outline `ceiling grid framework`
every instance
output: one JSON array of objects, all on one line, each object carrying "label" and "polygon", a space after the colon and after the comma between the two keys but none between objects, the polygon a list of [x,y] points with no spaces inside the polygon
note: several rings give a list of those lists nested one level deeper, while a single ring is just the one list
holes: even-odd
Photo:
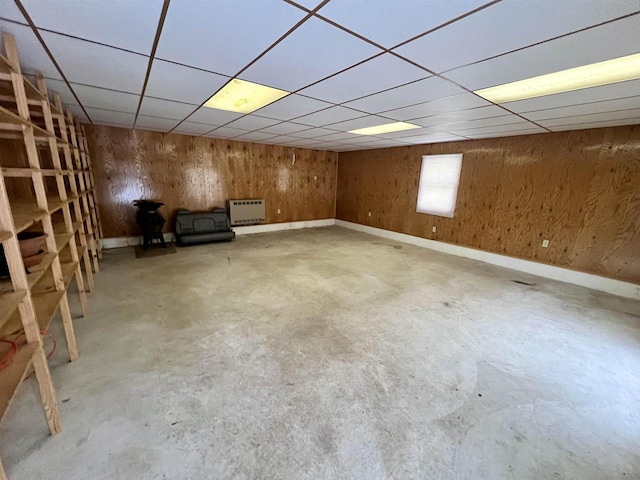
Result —
[{"label": "ceiling grid framework", "polygon": [[[496,105],[477,95],[476,90],[640,52],[640,0],[461,0],[457,1],[383,0],[220,0],[154,0],[101,2],[6,0],[0,8],[0,31],[13,33],[25,62],[24,72],[45,74],[52,91],[57,91],[80,119],[97,124],[326,150],[344,151],[640,123],[640,79]],[[235,77],[292,93],[251,113],[243,114],[203,107],[205,102]],[[409,122],[420,128],[372,136],[355,135],[349,131],[395,122]]]}]

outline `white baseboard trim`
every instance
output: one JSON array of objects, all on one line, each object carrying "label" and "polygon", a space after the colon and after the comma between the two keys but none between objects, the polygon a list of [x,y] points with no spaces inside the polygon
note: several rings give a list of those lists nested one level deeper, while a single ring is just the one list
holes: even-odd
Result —
[{"label": "white baseboard trim", "polygon": [[336,219],[335,225],[393,240],[441,252],[484,262],[490,264],[569,283],[609,293],[623,297],[640,300],[640,285],[567,269],[537,262],[510,257],[498,254],[423,238]]},{"label": "white baseboard trim", "polygon": [[[104,238],[101,240],[103,249],[110,249],[128,247],[140,245],[142,244],[142,236],[129,236],[125,237],[120,237]],[[166,242],[175,242],[175,237],[173,233],[164,233],[163,235]]]},{"label": "white baseboard trim", "polygon": [[[232,227],[237,235],[245,235],[259,233],[287,230],[309,228],[330,226],[335,224],[335,218],[327,219],[303,221],[246,226]],[[102,245],[103,249],[109,249],[136,246],[142,244],[142,236],[132,236],[128,237],[122,237],[106,238],[102,239]],[[165,242],[175,242],[175,235],[172,233],[164,233]]]},{"label": "white baseboard trim", "polygon": [[329,226],[335,225],[335,219],[331,218],[332,219],[327,219],[303,221],[266,224],[247,226],[243,226],[233,227],[233,229],[237,235],[242,235],[277,231],[297,229],[311,228]]}]

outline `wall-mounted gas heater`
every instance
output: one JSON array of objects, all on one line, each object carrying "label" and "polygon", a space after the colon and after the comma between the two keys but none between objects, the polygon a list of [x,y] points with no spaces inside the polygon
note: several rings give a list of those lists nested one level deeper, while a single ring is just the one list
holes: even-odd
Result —
[{"label": "wall-mounted gas heater", "polygon": [[261,223],[265,221],[265,199],[244,199],[242,200],[229,200],[229,211],[230,221],[232,226],[249,225]]}]

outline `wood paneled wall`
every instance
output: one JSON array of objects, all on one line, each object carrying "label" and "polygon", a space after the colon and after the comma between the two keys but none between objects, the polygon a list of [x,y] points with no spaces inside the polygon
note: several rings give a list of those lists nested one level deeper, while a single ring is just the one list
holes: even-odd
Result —
[{"label": "wood paneled wall", "polygon": [[[579,270],[633,282],[640,283],[640,125],[394,148],[341,153],[339,157],[337,200],[337,218],[361,224]],[[453,219],[417,213],[416,206],[422,154],[463,153],[463,162],[456,211]],[[551,240],[548,248],[541,248],[543,238]]]},{"label": "wood paneled wall", "polygon": [[[131,203],[139,198],[156,199],[166,204],[161,210],[168,219],[165,230],[171,231],[176,210],[184,208],[196,211],[208,210],[216,206],[225,207],[228,199],[261,198],[266,199],[266,223],[274,223],[331,218],[335,216],[337,153],[190,136],[98,126],[87,126],[87,131],[104,234],[106,238],[140,234],[135,222],[135,208]],[[292,164],[294,152],[297,160]]]}]

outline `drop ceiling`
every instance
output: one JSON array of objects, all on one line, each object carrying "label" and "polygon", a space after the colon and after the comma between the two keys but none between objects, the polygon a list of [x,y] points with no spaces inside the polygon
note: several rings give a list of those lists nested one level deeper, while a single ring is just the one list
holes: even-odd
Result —
[{"label": "drop ceiling", "polygon": [[[474,90],[640,52],[640,0],[374,0],[175,0],[99,1],[55,0],[5,0],[0,7],[0,31],[14,34],[26,74],[43,73],[51,91],[56,91],[82,121],[96,124],[325,150],[345,151],[640,123],[640,80],[496,105],[474,94]],[[201,106],[233,77],[293,92],[280,100],[246,116]],[[398,121],[414,123],[422,128],[373,136],[358,136],[348,131]]]}]

